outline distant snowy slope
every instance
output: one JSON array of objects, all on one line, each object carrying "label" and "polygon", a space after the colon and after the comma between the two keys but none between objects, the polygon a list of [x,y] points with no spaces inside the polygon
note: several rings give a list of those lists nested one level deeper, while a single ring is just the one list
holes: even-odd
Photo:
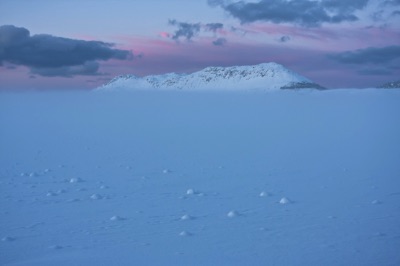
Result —
[{"label": "distant snowy slope", "polygon": [[107,83],[98,88],[98,90],[124,90],[147,89],[193,90],[210,90],[214,89],[221,90],[270,90],[285,89],[312,88],[323,89],[322,87],[308,79],[276,63],[264,63],[259,65],[247,66],[219,67],[208,67],[200,71],[190,74],[180,74],[172,73],[161,75],[154,75],[141,78],[133,75],[128,75],[118,76]]},{"label": "distant snowy slope", "polygon": [[399,81],[391,82],[386,83],[378,87],[379,88],[400,88],[400,79]]}]

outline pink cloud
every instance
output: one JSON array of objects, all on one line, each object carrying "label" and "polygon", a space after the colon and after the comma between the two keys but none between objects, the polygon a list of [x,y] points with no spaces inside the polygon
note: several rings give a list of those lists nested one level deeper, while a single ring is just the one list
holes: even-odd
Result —
[{"label": "pink cloud", "polygon": [[[335,50],[315,49],[305,46],[286,46],[277,42],[269,44],[259,42],[249,43],[228,41],[227,45],[221,48],[211,45],[212,37],[204,37],[195,42],[188,42],[177,43],[171,40],[155,38],[151,39],[131,37],[124,40],[128,41],[122,47],[138,52],[143,53],[143,57],[128,61],[111,61],[103,63],[101,70],[112,75],[127,74],[132,74],[140,76],[173,72],[182,73],[190,73],[209,66],[251,65],[266,62],[277,62],[307,77],[324,86],[331,87],[341,87],[345,86],[360,87],[369,82],[373,85],[385,82],[389,77],[364,76],[360,78],[357,73],[357,69],[350,66],[339,64],[330,60],[326,55]],[[332,39],[333,46],[336,39]],[[331,46],[328,41],[327,46]],[[338,75],[342,78],[337,79]]]},{"label": "pink cloud", "polygon": [[[215,36],[200,36],[195,41],[178,43],[170,39],[167,32],[159,32],[152,37],[136,36],[106,36],[103,41],[116,43],[116,48],[131,50],[136,57],[128,61],[111,60],[101,63],[100,72],[109,74],[104,76],[75,77],[70,79],[64,78],[40,78],[30,79],[28,70],[24,69],[0,71],[0,77],[3,88],[8,83],[15,85],[16,80],[23,86],[37,87],[44,86],[51,87],[61,83],[67,87],[71,86],[89,88],[97,87],[116,75],[127,74],[132,74],[140,76],[172,72],[183,73],[190,73],[208,66],[219,66],[248,65],[266,62],[277,62],[325,86],[332,87],[352,86],[357,87],[367,83],[376,84],[386,82],[390,77],[357,76],[356,69],[330,61],[325,55],[331,52],[356,49],[367,46],[383,46],[389,43],[396,43],[400,36],[399,31],[394,29],[368,28],[359,29],[342,27],[340,31],[328,27],[322,28],[305,29],[287,25],[257,25],[245,25],[235,32],[227,28],[219,30],[218,34],[227,38],[228,42],[224,47],[217,47],[211,44]],[[281,44],[275,40],[282,35],[291,36],[292,40],[287,43]],[[88,40],[102,40],[94,36],[76,36],[76,38]],[[337,79],[338,75],[342,79]]]},{"label": "pink cloud", "polygon": [[307,56],[315,56],[315,52],[304,50],[300,54],[298,50],[288,49],[279,45],[272,45],[266,46],[262,44],[250,44],[230,42],[224,47],[217,47],[211,44],[213,38],[202,38],[199,42],[183,43],[178,44],[170,40],[131,38],[123,47],[143,54],[142,58],[135,59],[131,61],[110,61],[102,64],[102,71],[112,73],[129,73],[141,76],[152,74],[160,74],[170,72],[192,72],[208,66],[223,66],[255,64],[274,61],[288,66],[298,64],[299,61],[308,61]]},{"label": "pink cloud", "polygon": [[171,36],[171,34],[167,32],[160,32],[159,35],[160,37],[165,38],[170,38]]}]

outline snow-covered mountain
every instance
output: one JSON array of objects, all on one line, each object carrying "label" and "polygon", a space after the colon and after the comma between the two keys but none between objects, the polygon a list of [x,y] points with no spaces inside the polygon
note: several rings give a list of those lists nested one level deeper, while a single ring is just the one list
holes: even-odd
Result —
[{"label": "snow-covered mountain", "polygon": [[378,87],[379,88],[400,88],[400,79],[399,81],[391,82],[384,84]]},{"label": "snow-covered mountain", "polygon": [[142,77],[138,77],[133,75],[127,75],[117,76],[109,82],[99,87],[98,90],[126,90],[149,89],[191,90],[266,90],[289,89],[312,88],[325,89],[310,80],[276,63],[264,63],[259,65],[245,66],[221,67],[208,67],[200,71],[189,74],[181,74],[171,73],[160,75],[154,75]]}]

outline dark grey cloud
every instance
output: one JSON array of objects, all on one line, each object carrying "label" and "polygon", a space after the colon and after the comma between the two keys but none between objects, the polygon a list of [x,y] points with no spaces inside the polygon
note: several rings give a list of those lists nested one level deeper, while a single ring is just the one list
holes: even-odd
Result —
[{"label": "dark grey cloud", "polygon": [[353,1],[345,0],[324,0],[320,2],[320,5],[327,9],[335,11],[336,10],[344,12],[348,11],[349,12],[353,12],[357,10],[362,9],[368,4],[369,0],[351,0]]},{"label": "dark grey cloud", "polygon": [[39,76],[54,77],[58,76],[65,77],[72,77],[76,75],[83,75],[92,76],[101,75],[103,74],[98,72],[99,68],[99,63],[94,61],[90,61],[86,62],[81,65],[70,66],[52,67],[43,67],[37,68],[35,67],[31,68],[31,73],[34,74],[41,75]]},{"label": "dark grey cloud", "polygon": [[0,27],[0,64],[7,62],[17,65],[21,65],[29,67],[32,73],[44,76],[58,76],[93,75],[98,74],[99,65],[96,61],[100,60],[104,61],[112,59],[125,60],[132,58],[132,54],[130,51],[114,49],[112,44],[99,41],[89,41],[65,38],[42,34],[31,36],[29,31],[24,28],[16,27],[12,25],[4,25]]},{"label": "dark grey cloud", "polygon": [[244,36],[248,33],[248,31],[243,29],[232,26],[231,25],[230,30],[231,32]]},{"label": "dark grey cloud", "polygon": [[225,26],[221,23],[207,23],[209,24],[205,24],[204,26],[206,30],[211,31],[215,33],[217,31],[224,28],[222,27]]},{"label": "dark grey cloud", "polygon": [[352,51],[347,51],[339,53],[333,54],[328,55],[328,57],[341,63],[348,64],[384,64],[389,63],[395,60],[400,59],[400,45],[392,45],[394,46],[378,47],[371,47],[363,49],[360,49]]},{"label": "dark grey cloud", "polygon": [[192,40],[192,38],[198,35],[202,32],[212,32],[217,35],[219,29],[220,30],[224,28],[224,24],[220,23],[209,23],[205,24],[199,23],[193,23],[181,22],[174,19],[170,19],[168,22],[169,25],[176,26],[177,30],[172,34],[171,33],[169,37],[175,40],[180,40],[178,39],[183,38],[188,41]]},{"label": "dark grey cloud", "polygon": [[261,0],[258,2],[248,2],[240,1],[236,2],[219,0],[209,0],[208,3],[212,6],[220,6],[232,16],[240,20],[241,23],[249,23],[257,21],[265,21],[275,23],[291,23],[309,27],[315,27],[325,23],[338,23],[346,21],[355,21],[359,19],[353,12],[364,8],[370,0],[325,0],[321,1],[309,0]]},{"label": "dark grey cloud", "polygon": [[373,21],[378,22],[383,21],[385,19],[384,16],[384,10],[381,10],[374,12],[369,16],[371,17]]},{"label": "dark grey cloud", "polygon": [[[212,32],[214,35],[214,37],[218,37],[219,30],[221,30],[225,27],[223,23],[205,23],[207,24],[199,23],[193,23],[181,22],[171,18],[168,22],[169,25],[177,27],[176,31],[172,34],[168,34],[168,37],[174,40],[179,41],[180,38],[186,39],[187,41],[191,41],[195,37],[202,33],[208,32]],[[228,41],[224,38],[218,38],[211,43],[217,46],[222,46]]]},{"label": "dark grey cloud", "polygon": [[394,16],[400,16],[400,10],[395,10],[397,11],[393,11],[391,15]]},{"label": "dark grey cloud", "polygon": [[227,42],[228,41],[224,38],[219,38],[212,42],[214,44],[212,45],[219,46],[224,46]]},{"label": "dark grey cloud", "polygon": [[290,36],[285,36],[287,35],[283,36],[280,38],[279,37],[279,41],[284,43],[285,42],[291,41],[289,40],[291,39]]},{"label": "dark grey cloud", "polygon": [[173,26],[177,26],[178,28],[171,37],[172,39],[177,40],[182,37],[189,41],[190,40],[200,32],[201,27],[200,23],[194,23],[178,22],[178,21],[174,19],[168,21],[168,24]]}]

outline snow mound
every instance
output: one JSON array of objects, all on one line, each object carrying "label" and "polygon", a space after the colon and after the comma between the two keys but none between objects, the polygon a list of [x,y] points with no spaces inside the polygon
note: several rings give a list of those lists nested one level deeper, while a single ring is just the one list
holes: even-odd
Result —
[{"label": "snow mound", "polygon": [[10,242],[15,241],[15,238],[13,237],[5,236],[7,237],[3,237],[1,240],[1,241],[6,242]]},{"label": "snow mound", "polygon": [[192,233],[185,231],[183,231],[179,233],[179,236],[183,237],[187,237],[192,236]]},{"label": "snow mound", "polygon": [[232,218],[239,216],[239,213],[237,211],[231,210],[233,211],[228,212],[227,217]]},{"label": "snow mound", "polygon": [[190,220],[195,219],[191,216],[186,214],[182,216],[181,219],[182,220]]},{"label": "snow mound", "polygon": [[218,67],[208,67],[200,71],[189,74],[181,74],[171,73],[160,75],[154,75],[142,77],[138,77],[133,75],[127,75],[117,76],[109,82],[96,89],[102,91],[129,90],[187,90],[264,90],[295,89],[308,88],[325,89],[310,80],[276,63],[263,63],[258,65],[246,66]]},{"label": "snow mound", "polygon": [[284,197],[279,201],[279,203],[284,205],[287,204],[291,203],[291,202],[288,198]]},{"label": "snow mound", "polygon": [[109,219],[112,221],[122,221],[126,219],[126,218],[120,216],[114,215],[116,216],[113,216]]},{"label": "snow mound", "polygon": [[79,183],[83,182],[83,179],[79,178],[72,178],[68,181],[71,183]]},{"label": "snow mound", "polygon": [[103,199],[103,196],[102,196],[98,194],[94,194],[89,197],[93,200],[96,200]]}]

